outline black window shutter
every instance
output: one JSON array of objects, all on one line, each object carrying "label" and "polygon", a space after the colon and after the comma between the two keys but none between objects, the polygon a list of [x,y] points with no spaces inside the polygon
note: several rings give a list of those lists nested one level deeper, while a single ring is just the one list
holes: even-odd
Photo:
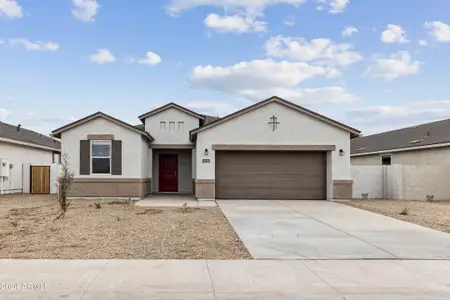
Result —
[{"label": "black window shutter", "polygon": [[112,143],[112,147],[111,170],[111,174],[114,175],[122,175],[122,141],[120,140],[113,140]]},{"label": "black window shutter", "polygon": [[80,175],[90,175],[90,141],[88,140],[80,140],[80,156],[79,169]]}]

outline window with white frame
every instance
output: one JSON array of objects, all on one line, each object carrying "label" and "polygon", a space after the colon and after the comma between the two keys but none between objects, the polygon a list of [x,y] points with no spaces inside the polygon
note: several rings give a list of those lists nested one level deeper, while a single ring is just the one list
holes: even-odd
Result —
[{"label": "window with white frame", "polygon": [[175,122],[171,122],[173,121],[169,122],[169,130],[170,132],[174,132],[175,130]]},{"label": "window with white frame", "polygon": [[91,141],[91,174],[111,174],[111,141]]}]

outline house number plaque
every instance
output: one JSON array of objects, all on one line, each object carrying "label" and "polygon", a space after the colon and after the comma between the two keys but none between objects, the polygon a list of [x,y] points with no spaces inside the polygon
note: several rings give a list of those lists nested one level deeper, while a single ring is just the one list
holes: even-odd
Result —
[{"label": "house number plaque", "polygon": [[202,159],[202,163],[210,163],[210,159]]}]

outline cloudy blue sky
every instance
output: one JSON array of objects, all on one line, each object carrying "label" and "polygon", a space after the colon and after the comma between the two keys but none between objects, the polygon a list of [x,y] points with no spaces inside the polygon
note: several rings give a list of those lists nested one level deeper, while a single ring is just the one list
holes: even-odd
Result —
[{"label": "cloudy blue sky", "polygon": [[0,120],[46,133],[66,123],[97,111],[102,111],[134,124],[139,123],[137,116],[165,103],[172,101],[202,113],[222,116],[273,95],[277,95],[360,129],[367,134],[450,117],[450,1],[442,0],[134,0],[0,0]]}]

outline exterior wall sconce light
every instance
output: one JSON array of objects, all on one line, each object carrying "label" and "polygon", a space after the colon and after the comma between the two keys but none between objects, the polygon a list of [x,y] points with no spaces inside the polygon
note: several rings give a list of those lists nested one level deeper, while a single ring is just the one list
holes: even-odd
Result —
[{"label": "exterior wall sconce light", "polygon": [[343,149],[340,149],[339,152],[340,156],[344,156],[345,153]]},{"label": "exterior wall sconce light", "polygon": [[204,153],[205,156],[208,156],[209,154],[208,150],[209,149],[205,148]]}]

